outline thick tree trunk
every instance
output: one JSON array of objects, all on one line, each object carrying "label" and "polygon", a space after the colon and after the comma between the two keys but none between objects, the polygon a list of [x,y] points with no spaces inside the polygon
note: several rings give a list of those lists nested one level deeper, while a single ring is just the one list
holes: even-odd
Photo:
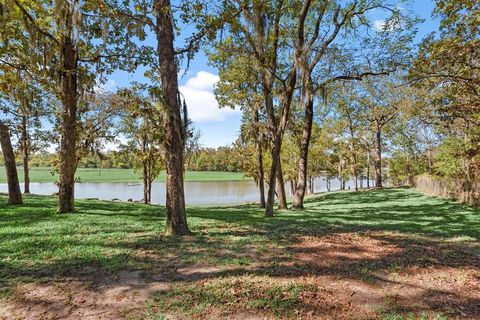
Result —
[{"label": "thick tree trunk", "polygon": [[155,0],[155,8],[157,35],[160,76],[161,80],[162,98],[165,110],[165,139],[166,161],[166,234],[171,235],[185,235],[190,233],[187,223],[187,219],[185,207],[184,188],[184,147],[185,143],[184,126],[181,117],[181,107],[179,99],[178,82],[177,73],[178,75],[177,64],[175,58],[173,40],[174,42],[173,19],[170,0]]},{"label": "thick tree trunk", "polygon": [[280,162],[277,169],[276,178],[276,187],[278,199],[278,209],[287,209],[287,204],[286,197],[285,186],[281,164],[281,162]]},{"label": "thick tree trunk", "polygon": [[256,132],[257,154],[257,164],[258,184],[260,196],[260,208],[265,208],[266,205],[265,200],[265,192],[264,179],[263,156],[263,146],[262,148],[263,140],[263,136],[259,128],[259,113],[258,109],[255,109],[255,118]]},{"label": "thick tree trunk", "polygon": [[21,136],[22,154],[23,159],[24,177],[24,191],[25,195],[30,193],[30,187],[29,189],[30,184],[29,171],[29,160],[30,146],[28,134],[27,122],[27,118],[26,116],[22,116],[22,132]]},{"label": "thick tree trunk", "polygon": [[280,156],[276,149],[280,149],[279,142],[274,142],[274,146],[273,146],[271,151],[272,163],[268,183],[267,199],[266,203],[265,212],[265,217],[269,217],[273,216],[273,210],[275,195],[275,191],[276,173],[278,168],[279,156]]},{"label": "thick tree trunk", "polygon": [[77,68],[77,55],[72,38],[65,37],[62,46],[63,70],[61,71],[62,99],[62,104],[63,108],[62,113],[61,136],[59,157],[60,155],[60,170],[58,186],[59,190],[58,212],[63,213],[74,212],[74,186],[75,180],[74,178],[77,164],[76,151],[76,132],[77,110],[77,83],[78,79]]},{"label": "thick tree trunk", "polygon": [[4,123],[0,121],[0,144],[3,152],[5,168],[7,179],[9,198],[9,204],[14,205],[18,205],[23,203],[23,201],[17,172],[14,152],[12,146],[8,127]]},{"label": "thick tree trunk", "polygon": [[381,146],[381,128],[377,128],[376,133],[376,142],[375,140],[376,145],[375,162],[375,176],[376,180],[375,184],[376,188],[381,188],[383,187],[382,182],[382,160],[381,155],[382,151]]},{"label": "thick tree trunk", "polygon": [[305,106],[304,123],[303,128],[302,139],[300,145],[300,155],[297,166],[297,183],[293,200],[293,207],[296,209],[303,209],[303,202],[307,185],[306,186],[307,178],[308,156],[308,152],[311,136],[312,127],[313,121],[313,98],[309,95]]}]

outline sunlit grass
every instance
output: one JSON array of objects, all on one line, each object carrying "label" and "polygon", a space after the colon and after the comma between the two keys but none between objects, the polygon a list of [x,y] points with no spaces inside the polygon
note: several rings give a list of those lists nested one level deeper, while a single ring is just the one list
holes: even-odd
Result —
[{"label": "sunlit grass", "polygon": [[[142,174],[138,170],[137,172],[132,169],[123,169],[113,168],[109,169],[89,168],[78,168],[76,174],[78,180],[84,182],[123,182],[127,183],[140,182],[142,179]],[[186,181],[233,181],[250,180],[243,173],[237,172],[205,171],[187,171],[185,177]],[[39,167],[34,167],[30,169],[30,176],[31,182],[54,182],[58,180],[58,174],[52,174],[51,168]],[[5,169],[2,165],[0,168],[0,183],[6,183]],[[19,167],[17,168],[20,181],[23,182],[23,167]],[[161,172],[156,181],[165,181],[165,172]]]},{"label": "sunlit grass", "polygon": [[[307,297],[315,296],[315,288],[299,283],[276,283],[270,276],[293,275],[309,275],[313,270],[295,263],[290,248],[303,237],[353,233],[383,232],[394,244],[403,246],[404,250],[435,246],[440,242],[454,246],[479,243],[480,235],[480,211],[451,201],[429,197],[409,189],[387,189],[357,192],[338,192],[315,195],[307,198],[305,210],[282,211],[272,218],[264,218],[262,210],[252,205],[228,207],[188,207],[189,225],[194,234],[182,239],[164,236],[165,212],[162,206],[87,200],[77,200],[75,214],[56,215],[56,198],[47,196],[25,196],[25,205],[16,207],[8,206],[6,194],[0,197],[0,298],[10,295],[9,289],[20,282],[50,281],[92,272],[116,272],[122,270],[151,270],[174,278],[178,268],[199,265],[213,266],[215,270],[209,271],[211,279],[201,287],[193,280],[175,283],[171,291],[158,294],[151,311],[152,318],[165,312],[180,312],[200,318],[211,310],[226,304],[277,314],[295,314]],[[401,272],[406,265],[400,260],[386,260],[384,265],[367,261],[342,267],[351,269],[333,269],[327,272],[345,272],[368,284],[377,282],[375,271],[381,268],[391,273]],[[441,259],[456,261],[456,248],[441,249]],[[243,281],[250,279],[251,283],[240,286],[234,281],[237,276]],[[185,297],[196,302],[186,307],[182,301]],[[419,266],[431,263],[429,259],[418,259]],[[385,313],[385,319],[395,319],[396,314]],[[302,302],[297,299],[298,294],[303,295]],[[225,289],[224,295],[216,294]]]}]

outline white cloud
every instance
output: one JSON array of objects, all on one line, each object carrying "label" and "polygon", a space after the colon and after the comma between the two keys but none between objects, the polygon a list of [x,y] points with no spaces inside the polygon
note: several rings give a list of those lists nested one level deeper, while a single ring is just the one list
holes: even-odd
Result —
[{"label": "white cloud", "polygon": [[213,90],[215,85],[219,81],[219,76],[205,71],[200,71],[193,77],[188,80],[185,85],[179,87],[179,89],[185,98],[187,104],[189,116],[192,120],[197,122],[208,121],[223,121],[229,116],[237,113],[240,111],[227,108],[220,109],[215,97]]},{"label": "white cloud", "polygon": [[401,30],[403,24],[401,20],[397,19],[386,22],[388,21],[381,19],[379,20],[375,20],[373,26],[374,28],[377,32],[388,31],[390,32],[395,31],[397,32]]},{"label": "white cloud", "polygon": [[94,91],[97,93],[101,93],[113,91],[117,88],[117,85],[114,79],[109,79],[104,83],[97,83],[94,87]]},{"label": "white cloud", "polygon": [[385,20],[375,20],[374,23],[374,29],[377,31],[383,31],[385,26]]}]

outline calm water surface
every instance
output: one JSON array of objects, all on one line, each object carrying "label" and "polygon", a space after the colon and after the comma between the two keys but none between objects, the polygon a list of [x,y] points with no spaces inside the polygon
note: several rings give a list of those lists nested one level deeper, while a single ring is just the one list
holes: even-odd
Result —
[{"label": "calm water surface", "polygon": [[[185,182],[185,196],[187,205],[215,205],[240,204],[258,201],[258,190],[256,184],[251,180],[243,181],[193,182]],[[118,199],[126,202],[130,199],[134,201],[141,200],[143,196],[143,187],[141,183],[75,183],[75,195],[76,199],[93,198],[104,200]],[[32,194],[51,195],[58,192],[58,187],[53,183],[30,183],[30,190]],[[152,203],[157,204],[165,204],[165,182],[154,182],[152,188]],[[315,178],[315,192],[327,191],[325,178]],[[331,190],[338,190],[340,185],[338,180],[331,180]],[[0,192],[7,192],[7,184],[0,184]],[[346,186],[353,188],[353,182],[349,181]],[[290,187],[288,183],[286,192],[291,195]],[[23,184],[21,186],[23,190]]]}]

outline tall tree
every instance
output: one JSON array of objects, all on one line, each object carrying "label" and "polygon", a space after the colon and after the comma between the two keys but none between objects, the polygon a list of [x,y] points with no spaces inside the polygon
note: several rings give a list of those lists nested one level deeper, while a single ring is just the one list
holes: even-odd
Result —
[{"label": "tall tree", "polygon": [[[20,12],[22,21],[29,36],[30,43],[39,53],[32,56],[32,62],[28,66],[29,71],[46,79],[54,80],[54,86],[45,81],[45,86],[55,94],[62,106],[60,117],[60,143],[59,154],[60,164],[58,213],[74,212],[74,179],[77,163],[77,130],[79,106],[83,93],[94,87],[95,83],[105,79],[103,75],[118,67],[129,69],[132,65],[136,65],[138,60],[135,54],[142,56],[142,47],[133,54],[131,49],[136,46],[134,39],[137,34],[139,39],[145,36],[138,33],[138,23],[124,18],[116,8],[120,6],[121,1],[112,0],[103,2],[99,5],[97,1],[64,0],[46,1],[28,1],[14,0],[8,3],[12,10]],[[129,30],[129,35],[125,35],[122,30]]]},{"label": "tall tree", "polygon": [[[342,80],[359,80],[376,75],[383,75],[393,71],[400,65],[406,61],[408,56],[408,45],[415,33],[413,29],[416,19],[403,14],[401,10],[392,4],[377,0],[356,1],[304,1],[308,23],[299,31],[298,38],[302,44],[296,56],[295,63],[300,71],[301,85],[300,99],[304,114],[303,134],[301,140],[299,152],[297,185],[294,192],[293,207],[298,208],[303,208],[303,200],[307,185],[308,151],[310,143],[314,113],[314,104],[318,93],[325,98],[325,91],[331,83]],[[368,17],[373,11],[383,11],[390,16],[383,22],[383,29],[370,32],[372,24]],[[357,46],[363,50],[351,49]]]},{"label": "tall tree", "polygon": [[161,86],[161,97],[165,110],[165,141],[166,163],[166,233],[172,235],[185,235],[190,233],[187,222],[184,193],[184,153],[186,134],[186,126],[181,117],[182,107],[179,96],[177,75],[178,73],[177,64],[175,59],[174,38],[174,28],[172,7],[169,0],[156,0],[154,6],[156,21],[156,33],[158,45],[157,50],[159,61],[159,74]]},{"label": "tall tree", "polygon": [[[236,20],[230,21],[228,28],[228,35],[225,41],[234,44],[239,52],[245,53],[252,58],[257,69],[263,100],[263,107],[266,118],[271,160],[271,166],[268,178],[268,188],[265,212],[265,217],[273,216],[273,211],[275,196],[275,188],[278,177],[279,197],[283,200],[284,186],[281,182],[280,159],[283,138],[289,119],[291,111],[291,106],[297,79],[297,69],[293,61],[294,57],[298,56],[299,49],[303,44],[297,36],[304,27],[310,0],[304,6],[298,1],[291,2],[279,1],[248,1],[232,0],[226,2],[241,13]],[[282,33],[285,28],[300,31],[293,33]],[[287,43],[293,43],[293,52],[289,50],[292,48]]]}]

